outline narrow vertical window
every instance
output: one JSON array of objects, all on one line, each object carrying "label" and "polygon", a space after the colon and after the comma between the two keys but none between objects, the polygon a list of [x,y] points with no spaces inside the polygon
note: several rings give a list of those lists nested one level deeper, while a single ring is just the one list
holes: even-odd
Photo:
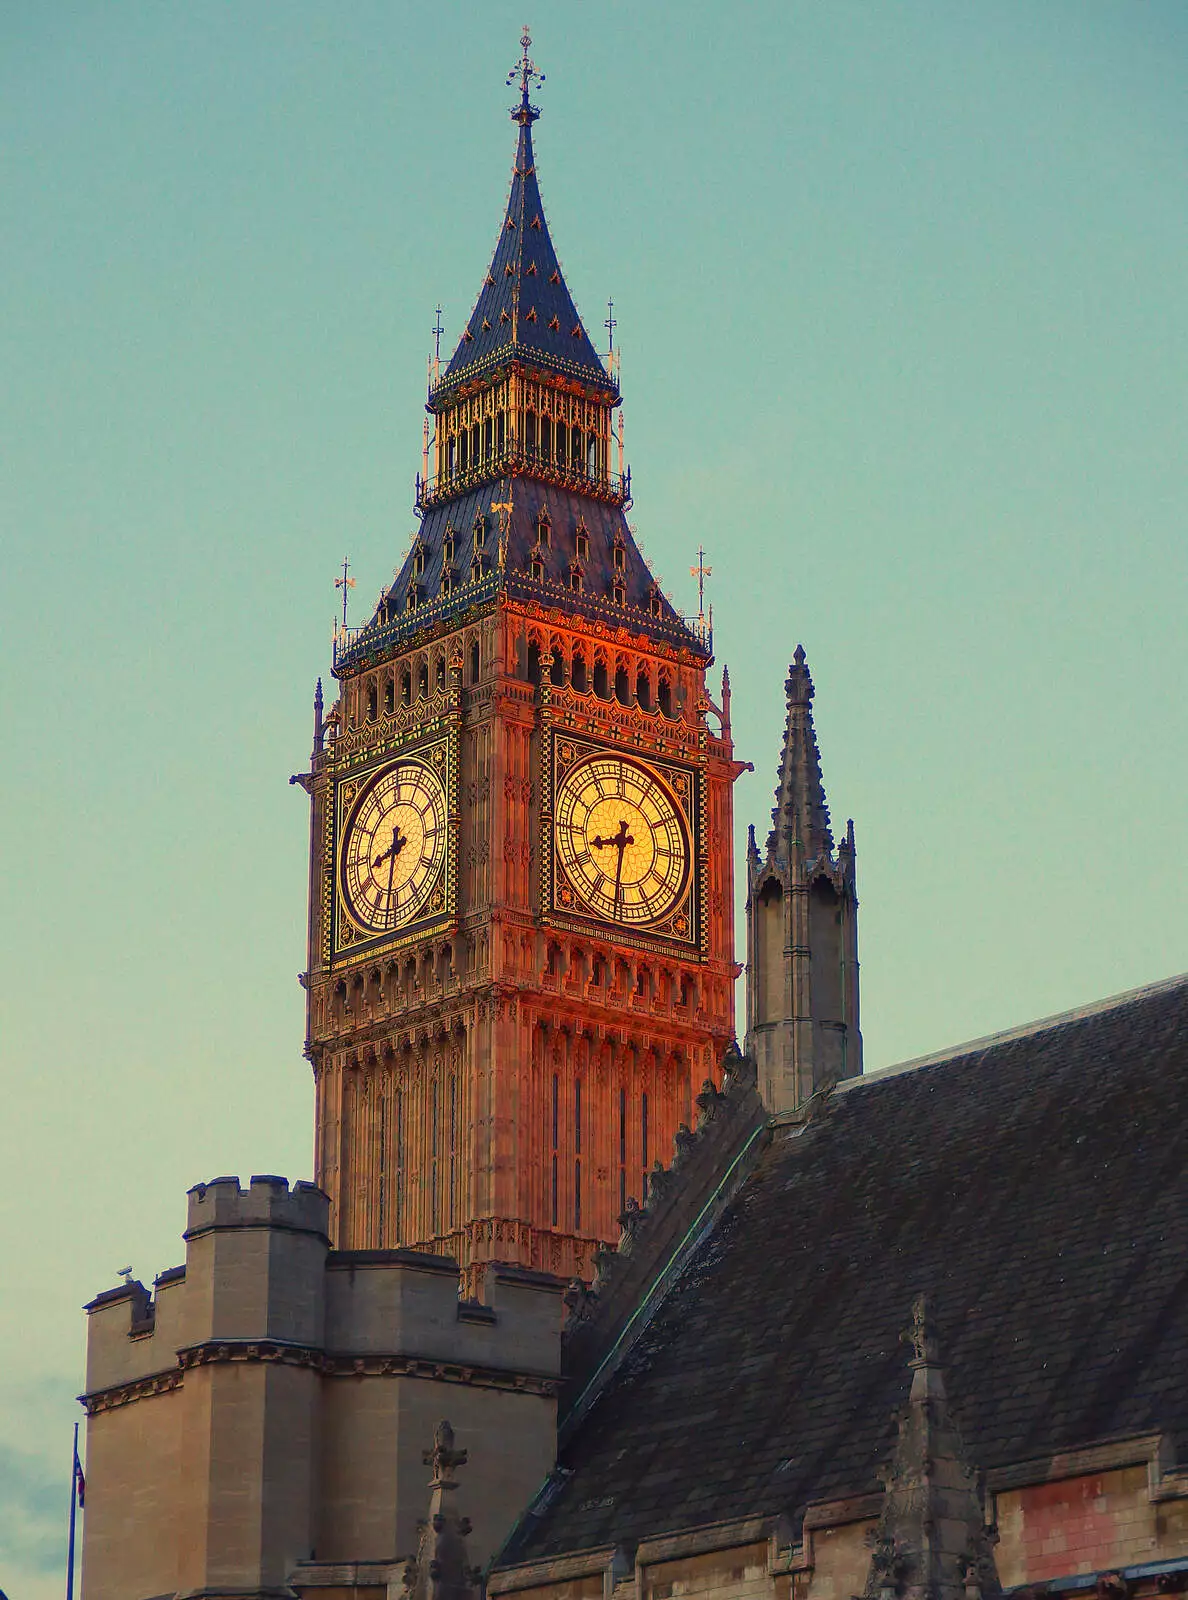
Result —
[{"label": "narrow vertical window", "polygon": [[552,1153],[551,1170],[552,1188],[551,1205],[552,1227],[558,1226],[558,1134],[559,1124],[559,1077],[554,1073],[552,1081]]},{"label": "narrow vertical window", "polygon": [[439,1113],[438,1086],[435,1081],[432,1087],[431,1108],[431,1157],[430,1168],[431,1218],[431,1231],[435,1236],[438,1231],[439,1217],[438,1177],[439,1173]]},{"label": "narrow vertical window", "polygon": [[625,1089],[621,1089],[619,1100],[619,1142],[620,1212],[625,1212],[627,1195],[626,1184],[627,1157],[626,1152],[627,1130],[627,1094]]},{"label": "narrow vertical window", "polygon": [[385,1231],[388,1171],[388,1103],[386,1094],[381,1084],[380,1091],[379,1157],[377,1207],[377,1247],[381,1249],[385,1248]]},{"label": "narrow vertical window", "polygon": [[648,1192],[648,1097],[646,1092],[641,1095],[641,1145],[642,1167],[642,1189],[641,1200],[646,1203]]},{"label": "narrow vertical window", "polygon": [[574,1231],[581,1231],[581,1131],[582,1089],[581,1078],[576,1078],[574,1086]]},{"label": "narrow vertical window", "polygon": [[395,1244],[399,1246],[403,1236],[403,1221],[402,1206],[404,1173],[403,1126],[403,1090],[398,1088],[395,1094],[395,1137],[394,1160],[394,1202]]},{"label": "narrow vertical window", "polygon": [[451,1076],[449,1087],[449,1179],[448,1224],[451,1228],[455,1222],[455,1202],[457,1167],[457,1079]]}]

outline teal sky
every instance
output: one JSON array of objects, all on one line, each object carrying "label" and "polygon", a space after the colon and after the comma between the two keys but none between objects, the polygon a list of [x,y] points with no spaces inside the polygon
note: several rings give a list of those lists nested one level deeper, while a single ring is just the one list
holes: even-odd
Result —
[{"label": "teal sky", "polygon": [[[856,819],[866,1063],[876,1067],[1188,968],[1184,607],[1188,337],[1188,11],[1172,2],[702,3],[543,4],[531,20],[544,83],[536,156],[552,232],[579,308],[594,329],[615,297],[639,538],[679,606],[696,604],[688,566],[707,546],[719,660],[731,666],[738,754],[757,766],[736,791],[738,826],[768,820],[791,651],[803,640],[817,685],[817,724],[835,825]],[[81,1387],[83,1303],[129,1261],[145,1280],[180,1259],[185,1188],[221,1172],[309,1174],[313,1096],[301,1054],[307,803],[286,781],[307,760],[313,679],[326,670],[336,565],[351,556],[358,621],[408,546],[433,307],[442,300],[450,348],[476,295],[500,222],[514,146],[505,85],[523,17],[506,4],[9,2],[0,9],[0,522],[5,761],[0,985],[5,1114],[0,1127],[0,1586],[15,1600],[60,1594],[72,1399]]]}]

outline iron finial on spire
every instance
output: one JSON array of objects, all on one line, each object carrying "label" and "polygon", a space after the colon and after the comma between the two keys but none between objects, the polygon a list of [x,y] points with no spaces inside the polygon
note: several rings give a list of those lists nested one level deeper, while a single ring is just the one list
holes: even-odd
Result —
[{"label": "iron finial on spire", "polygon": [[699,621],[705,623],[705,579],[712,575],[713,568],[705,564],[704,558],[706,553],[703,547],[699,545],[697,566],[690,568],[690,576],[698,578],[699,608]]},{"label": "iron finial on spire", "polygon": [[341,577],[334,580],[335,589],[342,589],[343,615],[342,626],[345,632],[347,626],[347,607],[349,590],[355,587],[355,579],[349,576],[350,567],[348,558],[344,558]]},{"label": "iron finial on spire", "polygon": [[530,103],[530,89],[533,83],[543,84],[546,75],[539,73],[529,54],[532,43],[529,27],[525,24],[520,40],[522,52],[521,59],[508,75],[507,83],[510,87],[519,79],[521,91],[520,104],[511,110],[512,119],[523,124],[530,124],[540,116],[539,109]]},{"label": "iron finial on spire", "polygon": [[613,314],[614,298],[608,298],[608,316],[604,323],[608,333],[608,351],[613,354],[614,348],[614,329],[619,325]]}]

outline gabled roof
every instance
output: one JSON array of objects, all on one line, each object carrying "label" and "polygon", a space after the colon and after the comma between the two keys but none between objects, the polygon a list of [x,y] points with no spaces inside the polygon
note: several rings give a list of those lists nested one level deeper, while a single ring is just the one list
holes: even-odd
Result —
[{"label": "gabled roof", "polygon": [[802,1516],[808,1502],[878,1492],[878,1468],[893,1447],[892,1415],[906,1398],[899,1332],[916,1297],[924,1293],[946,1356],[950,1398],[972,1462],[986,1472],[1114,1438],[1164,1432],[1188,1455],[1188,977],[907,1070],[853,1081],[803,1127],[775,1124],[771,1145],[716,1229],[692,1253],[687,1267],[566,1445],[550,1493],[523,1519],[501,1560],[506,1565],[746,1516]]},{"label": "gabled roof", "polygon": [[512,358],[593,385],[610,398],[617,397],[617,386],[593,347],[565,283],[549,233],[539,189],[533,152],[532,123],[538,113],[524,101],[512,114],[520,128],[514,169],[505,217],[490,266],[461,340],[432,398]]}]

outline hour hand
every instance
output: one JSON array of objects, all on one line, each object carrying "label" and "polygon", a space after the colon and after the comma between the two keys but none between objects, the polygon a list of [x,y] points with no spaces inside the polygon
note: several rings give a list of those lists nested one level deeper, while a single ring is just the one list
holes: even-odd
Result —
[{"label": "hour hand", "polygon": [[398,824],[393,829],[392,841],[388,849],[380,853],[372,862],[373,867],[377,867],[390,859],[394,862],[397,855],[408,842],[407,838],[401,837]]}]

